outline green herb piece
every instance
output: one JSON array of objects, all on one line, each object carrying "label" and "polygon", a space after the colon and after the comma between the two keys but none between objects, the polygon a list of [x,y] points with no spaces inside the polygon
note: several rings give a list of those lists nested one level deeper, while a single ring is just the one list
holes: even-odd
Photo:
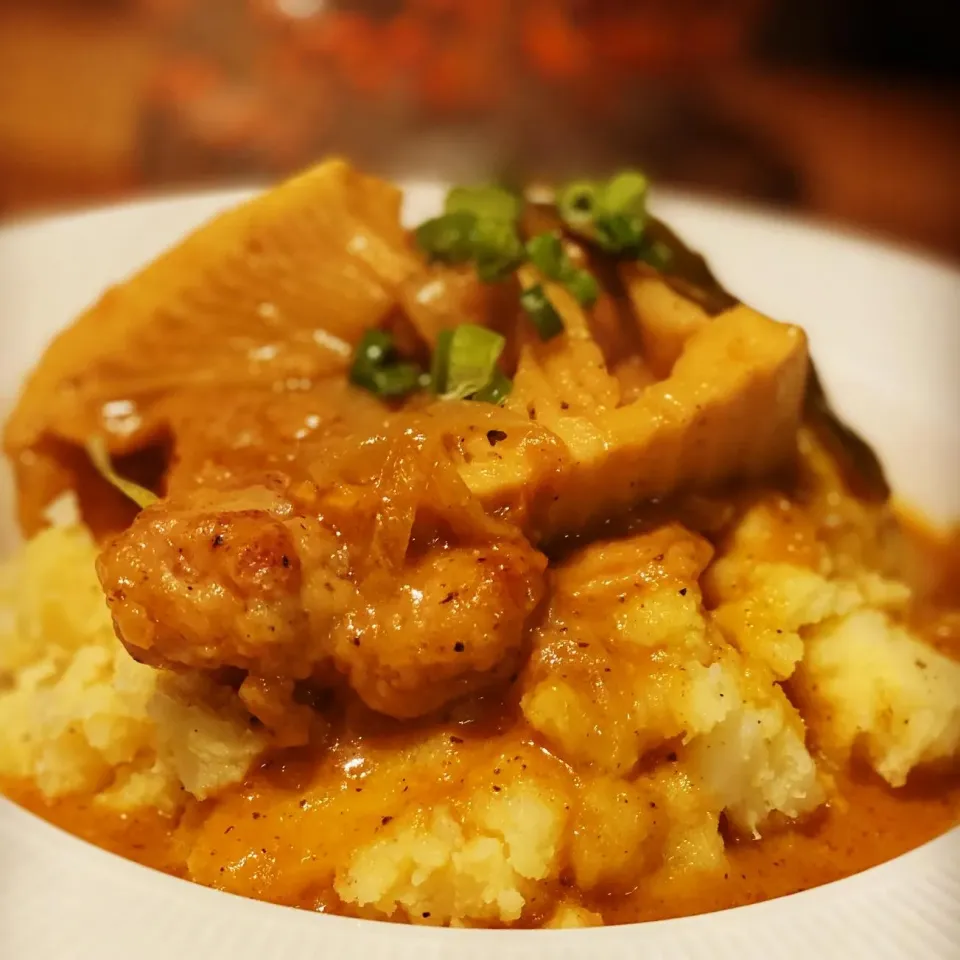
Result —
[{"label": "green herb piece", "polygon": [[466,211],[459,211],[445,214],[426,221],[415,229],[415,239],[418,246],[432,259],[448,263],[462,263],[474,258],[474,235],[477,219],[475,215]]},{"label": "green herb piece", "polygon": [[447,374],[454,329],[443,329],[438,335],[431,362],[431,389],[434,394],[441,396],[447,392]]},{"label": "green herb piece", "polygon": [[556,205],[559,216],[572,229],[577,232],[590,227],[594,218],[597,202],[598,184],[588,181],[576,181],[565,186],[557,194]]},{"label": "green herb piece", "polygon": [[582,306],[588,307],[593,305],[599,297],[599,285],[595,277],[588,270],[574,267],[563,280],[564,285]]},{"label": "green herb piece", "polygon": [[373,372],[371,379],[371,391],[382,397],[393,398],[405,396],[420,388],[422,372],[417,365],[410,363],[399,363]]},{"label": "green herb piece", "polygon": [[582,306],[591,306],[599,296],[599,287],[596,280],[588,270],[576,267],[565,252],[560,235],[552,232],[545,232],[532,238],[526,245],[527,254],[534,266],[550,279],[561,283],[571,292]]},{"label": "green herb piece", "polygon": [[140,485],[117,474],[113,467],[104,437],[100,435],[95,435],[88,440],[85,446],[87,454],[94,466],[101,476],[136,504],[142,509],[156,502],[160,498],[152,491]]},{"label": "green herb piece", "polygon": [[466,212],[474,215],[480,220],[491,220],[510,223],[516,222],[519,218],[521,210],[521,201],[517,196],[500,187],[487,185],[474,187],[455,187],[447,194],[444,211],[448,214]]},{"label": "green herb piece", "polygon": [[597,217],[594,226],[594,238],[598,245],[607,252],[618,254],[634,254],[639,250],[643,237],[646,221],[632,216],[620,214],[602,214]]},{"label": "green herb piece", "polygon": [[433,354],[431,380],[433,392],[445,399],[471,399],[497,403],[509,393],[511,382],[498,368],[497,361],[505,345],[505,338],[491,329],[471,324],[462,324],[453,329],[441,331]]},{"label": "green herb piece", "polygon": [[475,262],[480,280],[491,282],[498,281],[515,268],[522,258],[523,249],[513,221],[496,217],[481,217],[467,209],[458,209],[429,220],[419,226],[415,232],[416,243],[431,259],[453,264]]},{"label": "green herb piece", "polygon": [[405,396],[421,386],[422,372],[418,366],[412,363],[397,361],[393,338],[387,331],[376,329],[366,332],[357,347],[350,373],[351,382],[381,397],[390,398]]},{"label": "green herb piece", "polygon": [[478,275],[482,282],[495,282],[502,279],[518,265],[523,256],[523,247],[513,222],[494,219],[477,219],[472,234],[473,260],[475,261]]},{"label": "green herb piece", "polygon": [[563,249],[562,242],[559,235],[554,232],[545,232],[532,237],[526,244],[527,255],[534,266],[550,279],[560,280],[565,268],[569,268],[569,261]]},{"label": "green herb piece", "polygon": [[626,171],[611,178],[603,187],[597,204],[599,213],[610,215],[622,215],[646,218],[646,206],[649,187],[649,182],[643,174],[637,171]]},{"label": "green herb piece", "polygon": [[512,381],[497,367],[494,371],[493,375],[488,383],[471,397],[472,400],[494,404],[501,404],[512,391]]},{"label": "green herb piece", "polygon": [[558,213],[570,229],[594,242],[608,253],[636,256],[640,249],[648,217],[646,207],[649,182],[640,171],[624,171],[602,183],[576,182],[565,187],[558,193],[557,206]]},{"label": "green herb piece", "polygon": [[562,333],[564,328],[561,318],[547,297],[543,288],[539,283],[524,290],[520,297],[520,304],[531,320],[536,328],[541,340],[548,340]]}]

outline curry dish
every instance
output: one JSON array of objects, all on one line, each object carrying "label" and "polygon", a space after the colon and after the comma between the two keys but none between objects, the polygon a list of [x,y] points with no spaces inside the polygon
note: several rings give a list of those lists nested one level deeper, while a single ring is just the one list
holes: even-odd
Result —
[{"label": "curry dish", "polygon": [[895,510],[873,453],[833,416],[810,364],[803,330],[766,318],[723,291],[703,261],[646,210],[647,181],[636,171],[550,189],[454,188],[440,215],[407,232],[396,188],[332,160],[220,216],[105,295],[47,348],[6,424],[5,449],[15,471],[24,548],[0,570],[0,786],[16,802],[93,843],[202,885],[310,910],[431,925],[570,927],[688,915],[782,895],[849,875],[921,844],[960,822],[960,620],[957,537],[928,535]]}]

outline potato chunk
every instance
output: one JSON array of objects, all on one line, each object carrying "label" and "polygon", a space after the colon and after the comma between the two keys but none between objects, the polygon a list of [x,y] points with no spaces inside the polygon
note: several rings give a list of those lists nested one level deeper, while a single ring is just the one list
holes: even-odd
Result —
[{"label": "potato chunk", "polygon": [[913,768],[927,764],[948,762],[960,754],[960,665],[926,644],[878,610],[861,609],[844,618],[825,623],[808,638],[806,655],[796,675],[798,696],[824,749],[843,761],[857,750],[891,786],[902,786]]}]

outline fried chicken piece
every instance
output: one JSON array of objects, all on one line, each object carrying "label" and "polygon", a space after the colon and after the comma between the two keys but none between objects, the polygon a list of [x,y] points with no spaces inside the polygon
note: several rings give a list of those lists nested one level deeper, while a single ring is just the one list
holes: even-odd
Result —
[{"label": "fried chicken piece", "polygon": [[264,676],[304,679],[317,673],[328,658],[326,638],[336,617],[348,610],[356,590],[347,577],[349,567],[345,552],[334,533],[312,518],[294,515],[292,503],[278,491],[262,486],[232,491],[200,489],[177,499],[161,501],[140,513],[134,523],[98,559],[98,573],[105,590],[118,636],[136,659],[158,665],[207,670],[231,667]]},{"label": "fried chicken piece", "polygon": [[487,516],[463,483],[443,447],[423,431],[421,422],[408,416],[391,436],[361,446],[348,436],[317,443],[309,480],[278,473],[258,483],[227,490],[216,484],[182,489],[148,508],[101,554],[98,570],[120,639],[137,659],[178,669],[243,671],[256,680],[331,682],[338,670],[370,708],[399,717],[419,716],[462,694],[494,682],[513,669],[525,635],[526,622],[542,596],[546,560],[509,523]]},{"label": "fried chicken piece", "polygon": [[334,636],[334,657],[337,667],[348,675],[351,685],[370,707],[398,718],[414,717],[431,711],[451,699],[489,684],[493,677],[503,678],[515,668],[522,647],[528,618],[542,596],[546,559],[523,541],[432,552],[408,568],[405,577],[382,598],[357,607],[340,622]]}]

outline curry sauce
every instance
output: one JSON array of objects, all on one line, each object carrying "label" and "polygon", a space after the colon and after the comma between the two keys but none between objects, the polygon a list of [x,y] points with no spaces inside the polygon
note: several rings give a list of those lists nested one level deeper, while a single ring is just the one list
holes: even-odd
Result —
[{"label": "curry sauce", "polygon": [[[927,779],[895,791],[867,771],[838,778],[839,799],[801,829],[784,830],[764,837],[763,841],[734,841],[728,848],[729,867],[720,875],[710,878],[679,878],[620,897],[585,898],[585,905],[601,913],[606,923],[627,923],[666,919],[732,908],[783,896],[839,880],[902,855],[960,824],[960,778],[956,775]],[[95,845],[136,862],[178,876],[185,876],[185,867],[177,852],[176,823],[150,811],[120,816],[99,809],[91,801],[74,798],[48,803],[29,785],[8,784],[5,789],[8,796],[43,819]],[[307,900],[290,904],[308,909],[327,910],[327,897],[315,894]],[[255,798],[258,784],[255,777],[244,790]]]}]

